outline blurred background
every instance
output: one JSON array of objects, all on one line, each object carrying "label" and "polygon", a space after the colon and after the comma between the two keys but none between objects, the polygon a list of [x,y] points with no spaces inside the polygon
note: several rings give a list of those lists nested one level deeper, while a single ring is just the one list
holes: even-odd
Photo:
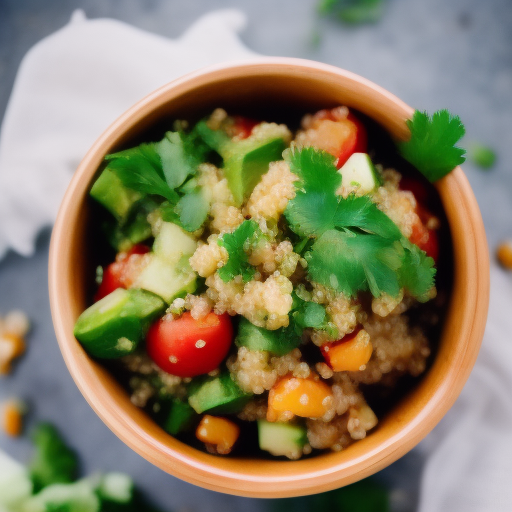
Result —
[{"label": "blurred background", "polygon": [[[464,168],[481,207],[492,255],[501,240],[512,237],[512,174],[509,170],[512,154],[512,1],[504,0],[361,0],[352,2],[359,9],[347,11],[344,0],[146,0],[0,0],[0,120],[4,114],[21,59],[35,43],[67,24],[75,9],[82,9],[88,18],[113,18],[168,38],[177,38],[204,13],[217,9],[236,8],[247,15],[247,28],[239,35],[247,47],[259,54],[307,58],[335,65],[361,75],[380,85],[417,109],[432,112],[444,107],[459,115],[467,130],[463,145],[470,151]],[[339,510],[378,512],[388,506],[398,512],[415,511],[417,506],[420,480],[426,449],[416,449],[360,488],[377,496],[374,508],[359,508],[347,501],[296,500],[284,503],[225,496],[193,487],[165,474],[134,453],[116,438],[98,418],[82,397],[66,370],[58,349],[51,321],[47,290],[47,257],[50,233],[48,228],[38,238],[36,255],[27,259],[11,252],[0,262],[0,316],[15,308],[25,311],[33,326],[27,338],[27,352],[8,377],[0,377],[0,401],[15,396],[28,404],[25,430],[42,420],[54,423],[79,455],[83,475],[97,471],[122,470],[132,475],[138,487],[163,511],[223,511],[311,510],[326,506]],[[0,448],[24,463],[30,459],[32,448],[26,436],[14,439],[0,433]]]}]

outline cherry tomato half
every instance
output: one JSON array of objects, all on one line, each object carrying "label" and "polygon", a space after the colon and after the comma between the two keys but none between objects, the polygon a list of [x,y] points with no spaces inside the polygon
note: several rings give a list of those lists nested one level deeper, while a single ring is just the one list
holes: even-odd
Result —
[{"label": "cherry tomato half", "polygon": [[135,255],[141,255],[149,252],[149,248],[142,244],[136,244],[127,252],[118,254],[115,261],[104,268],[102,281],[94,297],[94,301],[96,302],[108,295],[116,289],[119,288],[126,288],[127,286],[125,276],[129,275],[130,265],[134,264],[136,258],[131,257]]},{"label": "cherry tomato half", "polygon": [[181,377],[192,377],[205,374],[217,368],[229,351],[233,336],[233,328],[228,314],[218,315],[211,313],[199,320],[194,319],[189,312],[185,312],[181,317],[170,321],[162,319],[152,325],[147,335],[146,342],[147,353],[160,368],[168,373]]}]

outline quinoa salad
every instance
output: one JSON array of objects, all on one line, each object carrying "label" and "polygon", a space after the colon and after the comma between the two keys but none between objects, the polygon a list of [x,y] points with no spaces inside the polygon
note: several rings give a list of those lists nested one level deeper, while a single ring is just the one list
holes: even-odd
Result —
[{"label": "quinoa salad", "polygon": [[293,132],[288,125],[235,116],[219,108],[196,123],[178,120],[159,142],[147,142],[109,155],[90,192],[96,211],[94,230],[101,229],[108,248],[99,254],[93,304],[76,320],[75,335],[88,353],[108,365],[130,391],[132,404],[145,409],[166,432],[192,445],[220,455],[248,453],[260,456],[296,459],[325,450],[339,451],[368,435],[381,419],[385,398],[425,371],[435,342],[430,335],[441,314],[435,277],[440,248],[440,215],[432,213],[427,199],[433,188],[404,161],[405,172],[388,166],[373,149],[367,120],[344,106],[305,115]]}]

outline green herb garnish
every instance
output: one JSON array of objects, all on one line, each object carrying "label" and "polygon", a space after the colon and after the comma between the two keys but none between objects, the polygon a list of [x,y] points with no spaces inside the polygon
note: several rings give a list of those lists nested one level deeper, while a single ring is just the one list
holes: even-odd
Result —
[{"label": "green herb garnish", "polygon": [[321,14],[336,18],[347,24],[355,25],[367,23],[374,23],[380,20],[384,11],[384,4],[383,0],[321,0],[318,6],[318,10]]},{"label": "green herb garnish", "polygon": [[35,430],[32,437],[36,450],[34,458],[30,467],[31,476],[34,486],[34,492],[54,483],[70,483],[74,481],[77,475],[78,465],[78,461],[76,455],[64,442],[55,428],[49,424],[39,424]]},{"label": "green herb garnish", "polygon": [[476,143],[470,145],[469,150],[469,155],[471,159],[476,165],[482,169],[487,170],[493,167],[495,163],[496,159],[496,152],[489,147]]},{"label": "green herb garnish", "polygon": [[227,263],[218,270],[218,274],[224,282],[229,282],[237,276],[242,276],[243,283],[251,280],[255,273],[255,268],[249,264],[247,251],[249,250],[253,242],[257,239],[260,234],[260,229],[257,223],[253,220],[245,220],[231,233],[227,233],[218,239],[218,244],[226,249],[229,255]]},{"label": "green herb garnish", "polygon": [[200,163],[204,161],[207,155],[211,150],[202,140],[194,129],[188,134],[181,132],[167,132],[164,138],[158,143],[142,144],[134,148],[105,156],[109,166],[118,176],[126,187],[147,194],[161,196],[168,200],[162,208],[164,220],[177,223],[187,231],[192,232],[200,228],[207,218],[209,207],[209,203],[199,189],[193,178]]},{"label": "green herb garnish", "polygon": [[456,146],[457,142],[465,135],[465,129],[458,116],[453,116],[446,110],[441,110],[434,113],[431,118],[426,112],[415,111],[412,120],[406,121],[412,135],[408,141],[398,143],[398,148],[403,157],[413,165],[431,182],[435,182],[443,177],[465,161],[465,150]]},{"label": "green herb garnish", "polygon": [[[369,196],[358,197],[351,195],[345,199],[335,194],[341,183],[341,176],[336,170],[333,157],[327,153],[310,148],[290,152],[285,155],[291,169],[300,179],[296,182],[297,192],[295,198],[289,201],[285,214],[291,229],[300,236],[316,239],[305,255],[308,265],[308,274],[312,280],[352,297],[360,291],[368,290],[378,298],[383,292],[395,297],[403,286],[413,295],[421,301],[434,284],[433,279],[435,272],[433,260],[404,238],[398,228],[371,200]],[[303,240],[300,245],[303,250],[306,246]]]}]

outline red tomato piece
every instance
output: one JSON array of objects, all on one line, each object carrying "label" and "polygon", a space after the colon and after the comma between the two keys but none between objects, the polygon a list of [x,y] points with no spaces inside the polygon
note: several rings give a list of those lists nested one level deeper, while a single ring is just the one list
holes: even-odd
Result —
[{"label": "red tomato piece", "polygon": [[151,326],[146,339],[146,348],[149,356],[160,368],[168,373],[181,377],[192,377],[208,373],[217,368],[227,354],[231,345],[233,336],[233,328],[228,314],[218,315],[211,313],[199,320],[194,319],[188,311],[179,318],[170,321],[165,319],[160,320]]},{"label": "red tomato piece", "polygon": [[244,139],[248,138],[251,134],[254,127],[260,123],[258,121],[248,118],[241,116],[234,116],[234,123],[232,127],[233,135],[235,137],[238,139]]},{"label": "red tomato piece", "polygon": [[[120,253],[116,257],[116,261],[104,268],[102,281],[94,297],[95,303],[118,288],[127,288],[127,282],[125,278],[129,273],[130,265],[134,264],[138,256],[148,253],[150,248],[142,244],[135,244],[129,251]],[[137,255],[135,258],[131,257]]]}]

